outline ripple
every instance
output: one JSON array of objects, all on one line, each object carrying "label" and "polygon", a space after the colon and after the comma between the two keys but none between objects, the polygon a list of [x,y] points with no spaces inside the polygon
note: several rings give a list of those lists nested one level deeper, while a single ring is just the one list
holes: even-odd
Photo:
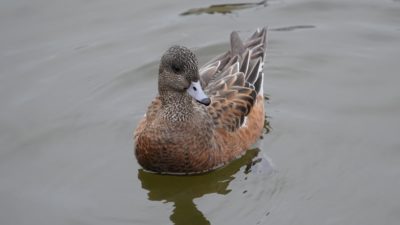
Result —
[{"label": "ripple", "polygon": [[299,29],[309,29],[316,28],[316,26],[312,25],[293,25],[295,26],[290,26],[275,28],[269,30],[274,31],[291,31]]}]

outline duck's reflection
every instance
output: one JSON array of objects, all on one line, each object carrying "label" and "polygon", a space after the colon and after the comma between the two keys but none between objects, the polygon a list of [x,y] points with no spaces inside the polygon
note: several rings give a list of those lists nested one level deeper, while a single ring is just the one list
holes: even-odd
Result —
[{"label": "duck's reflection", "polygon": [[148,199],[153,201],[174,202],[174,209],[169,219],[176,225],[185,225],[190,224],[194,225],[201,224],[201,225],[210,224],[208,220],[196,206],[193,200],[207,194],[216,193],[225,195],[231,191],[228,188],[229,183],[234,179],[235,175],[242,167],[246,166],[245,172],[248,172],[252,165],[254,165],[253,159],[257,156],[259,149],[255,149],[251,150],[248,150],[244,156],[223,168],[203,175],[189,176],[169,176],[150,173],[140,169],[138,175],[144,189],[148,190]]}]

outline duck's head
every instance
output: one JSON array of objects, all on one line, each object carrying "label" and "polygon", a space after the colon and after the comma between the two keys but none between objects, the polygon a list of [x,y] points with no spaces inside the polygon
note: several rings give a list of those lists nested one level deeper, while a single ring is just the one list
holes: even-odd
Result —
[{"label": "duck's head", "polygon": [[158,83],[159,89],[160,94],[165,93],[171,92],[175,92],[185,94],[187,93],[200,103],[206,105],[210,105],[210,100],[204,92],[201,86],[199,77],[199,73],[197,64],[197,60],[195,54],[187,48],[182,46],[172,46],[165,52],[161,59],[159,70],[159,79]]}]

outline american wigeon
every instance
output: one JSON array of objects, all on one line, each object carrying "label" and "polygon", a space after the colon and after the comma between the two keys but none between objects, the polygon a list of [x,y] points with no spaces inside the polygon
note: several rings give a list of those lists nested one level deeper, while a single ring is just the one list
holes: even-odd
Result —
[{"label": "american wigeon", "polygon": [[266,47],[266,38],[267,32],[265,28],[255,32],[247,41],[242,42],[237,32],[231,32],[231,50],[212,60],[199,70],[196,57],[189,49],[181,46],[173,46],[166,51],[162,57],[159,68],[158,90],[159,94],[151,103],[144,118],[140,121],[134,135],[135,143],[135,154],[139,163],[144,169],[160,173],[171,174],[191,174],[207,172],[220,167],[241,156],[260,136],[263,129],[264,120],[263,69]]}]

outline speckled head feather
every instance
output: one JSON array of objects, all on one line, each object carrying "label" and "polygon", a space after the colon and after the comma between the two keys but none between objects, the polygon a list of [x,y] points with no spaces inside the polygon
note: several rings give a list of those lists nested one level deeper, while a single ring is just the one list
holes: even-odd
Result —
[{"label": "speckled head feather", "polygon": [[149,106],[146,115],[140,122],[135,132],[135,154],[140,165],[144,168],[155,172],[171,174],[190,174],[206,172],[222,166],[242,155],[259,137],[262,131],[264,122],[263,69],[266,47],[266,39],[267,31],[265,28],[256,32],[247,40],[243,43],[236,31],[231,33],[231,47],[229,51],[214,59],[198,70],[196,57],[189,49],[179,46],[173,46],[162,56],[159,71],[159,94]]},{"label": "speckled head feather", "polygon": [[187,48],[182,46],[175,45],[169,48],[164,54],[161,59],[159,70],[159,90],[162,91],[166,90],[185,91],[190,86],[190,82],[199,80],[198,68],[197,63],[197,59],[194,53]]}]

